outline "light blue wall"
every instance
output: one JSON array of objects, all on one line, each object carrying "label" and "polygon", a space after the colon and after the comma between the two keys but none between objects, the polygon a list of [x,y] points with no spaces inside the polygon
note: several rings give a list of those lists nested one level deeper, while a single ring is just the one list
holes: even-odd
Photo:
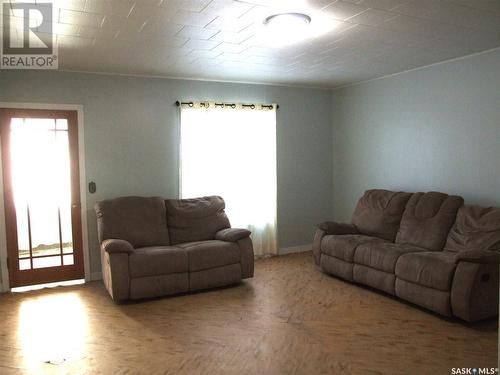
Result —
[{"label": "light blue wall", "polygon": [[500,48],[489,52],[404,73],[398,75],[335,90],[332,98],[334,175],[333,180],[334,211],[333,216],[338,220],[349,220],[358,199],[365,189],[376,188],[399,189],[409,191],[423,191],[434,190],[462,195],[468,203],[500,206]]},{"label": "light blue wall", "polygon": [[[310,244],[315,224],[331,214],[332,205],[331,91],[259,85],[252,85],[86,74],[55,72],[0,71],[0,102],[24,102],[80,104],[84,106],[86,180],[97,182],[97,194],[87,194],[89,232],[92,272],[98,272],[100,268],[96,235],[96,224],[93,206],[97,200],[124,195],[158,195],[168,197],[178,197],[178,111],[174,101],[181,99],[276,103],[280,105],[277,117],[278,199],[278,226],[280,247]],[[259,184],[249,171],[249,183]]]}]

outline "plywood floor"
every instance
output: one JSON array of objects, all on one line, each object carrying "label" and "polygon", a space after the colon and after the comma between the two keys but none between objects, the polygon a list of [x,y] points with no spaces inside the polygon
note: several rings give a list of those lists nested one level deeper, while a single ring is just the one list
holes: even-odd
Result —
[{"label": "plywood floor", "polygon": [[453,367],[497,367],[497,322],[493,320],[473,325],[466,325],[454,320],[447,320],[367,289],[346,283],[321,273],[313,264],[311,252],[259,260],[256,265],[256,277],[237,286],[200,293],[116,306],[108,297],[101,283],[95,282],[80,286],[62,287],[18,294],[0,294],[0,373],[111,374],[385,374],[450,374]]}]

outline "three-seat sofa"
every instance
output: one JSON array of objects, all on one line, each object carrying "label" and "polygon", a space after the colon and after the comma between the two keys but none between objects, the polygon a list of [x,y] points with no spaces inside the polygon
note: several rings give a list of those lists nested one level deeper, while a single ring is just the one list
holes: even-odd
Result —
[{"label": "three-seat sofa", "polygon": [[498,315],[499,291],[500,209],[466,205],[461,197],[436,192],[420,193],[395,192],[384,190],[368,190],[358,202],[350,224],[327,222],[321,224],[314,235],[313,252],[315,261],[324,272],[352,282],[363,284],[383,291],[446,316],[455,316],[467,321],[474,321]]},{"label": "three-seat sofa", "polygon": [[132,299],[148,298],[222,286],[238,283],[243,279],[253,277],[254,269],[254,255],[249,230],[232,228],[224,210],[225,206],[224,200],[217,196],[192,199],[165,199],[158,197],[122,197],[98,202],[95,207],[97,218],[99,240],[101,244],[101,259],[104,284],[113,300],[117,302]]}]

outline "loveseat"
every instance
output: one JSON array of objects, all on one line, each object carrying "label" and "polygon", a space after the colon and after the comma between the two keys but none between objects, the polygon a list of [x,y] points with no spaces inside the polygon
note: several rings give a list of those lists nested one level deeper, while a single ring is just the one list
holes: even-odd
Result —
[{"label": "loveseat", "polygon": [[254,267],[254,255],[249,230],[231,228],[229,220],[225,213],[225,203],[221,197],[215,196],[192,199],[165,199],[158,197],[139,197],[135,196],[105,200],[97,203],[95,207],[101,251],[102,273],[105,286],[113,300],[117,302],[132,299],[148,298],[222,286],[238,283],[243,279],[253,277]]},{"label": "loveseat", "polygon": [[325,273],[333,275],[348,281],[366,285],[377,289],[446,316],[454,316],[467,321],[481,320],[498,314],[499,292],[500,208],[487,208],[478,206],[466,205],[461,197],[437,192],[418,193],[395,192],[384,190],[368,190],[359,201],[349,224],[327,222],[320,224],[313,238],[313,253],[315,261]]}]

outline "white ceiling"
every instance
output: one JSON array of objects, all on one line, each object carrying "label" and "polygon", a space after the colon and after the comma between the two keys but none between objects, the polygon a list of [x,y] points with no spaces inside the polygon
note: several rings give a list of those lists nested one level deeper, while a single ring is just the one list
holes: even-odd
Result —
[{"label": "white ceiling", "polygon": [[[500,47],[500,0],[222,0],[56,0],[57,14],[54,26],[58,36],[60,69],[80,71],[105,72],[231,81],[259,82],[326,87],[335,87],[391,74],[490,49]],[[305,12],[333,29],[321,36],[286,46],[268,45],[262,21],[268,16],[283,11]]]}]

